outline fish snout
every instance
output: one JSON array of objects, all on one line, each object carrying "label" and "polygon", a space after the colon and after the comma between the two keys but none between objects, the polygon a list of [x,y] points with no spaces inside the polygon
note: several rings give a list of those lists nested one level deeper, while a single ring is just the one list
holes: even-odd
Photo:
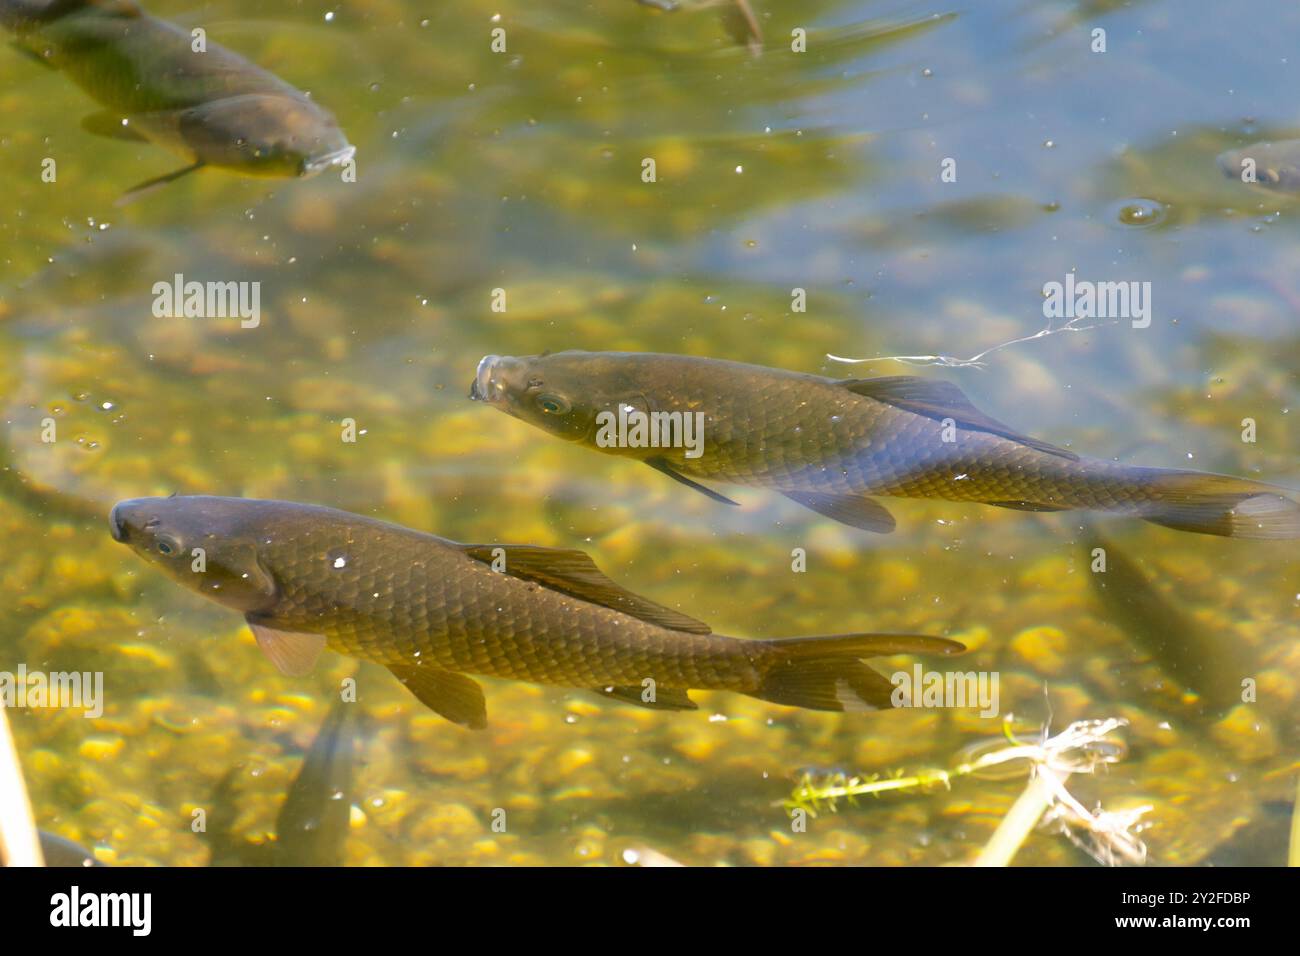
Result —
[{"label": "fish snout", "polygon": [[487,355],[479,361],[469,394],[469,399],[497,405],[506,405],[511,397],[520,394],[526,389],[527,363],[519,359],[507,356]]},{"label": "fish snout", "polygon": [[500,357],[495,355],[485,355],[478,364],[476,369],[475,378],[472,382],[468,397],[474,401],[488,401],[492,372]]},{"label": "fish snout", "polygon": [[312,176],[334,166],[344,166],[355,156],[356,147],[343,141],[343,145],[304,158],[300,167],[300,176],[305,177]]},{"label": "fish snout", "polygon": [[121,543],[127,543],[127,527],[124,506],[128,502],[123,502],[116,505],[111,509],[109,517],[110,532],[114,540]]}]

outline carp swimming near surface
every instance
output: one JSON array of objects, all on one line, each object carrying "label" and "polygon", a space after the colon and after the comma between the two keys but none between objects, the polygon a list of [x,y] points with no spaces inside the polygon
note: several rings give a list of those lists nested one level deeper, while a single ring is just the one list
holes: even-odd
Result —
[{"label": "carp swimming near surface", "polygon": [[[1300,138],[1281,141],[1261,142],[1237,149],[1226,151],[1218,156],[1217,162],[1222,172],[1229,178],[1281,192],[1291,192],[1300,191]],[[1253,178],[1242,178],[1248,175]]]},{"label": "carp swimming near surface", "polygon": [[212,166],[251,176],[305,177],[350,160],[354,152],[332,114],[277,76],[213,42],[205,41],[200,51],[191,32],[146,13],[132,0],[0,0],[0,24],[13,34],[18,48],[39,62],[63,72],[105,108],[82,121],[88,131],[110,137],[152,142],[182,156],[190,165],[135,186],[122,199],[133,198],[202,167]]},{"label": "carp swimming near surface", "polygon": [[[923,635],[863,634],[748,640],[714,634],[706,624],[627,591],[605,576],[582,551],[507,544],[465,544],[331,508],[289,502],[204,496],[132,499],[115,505],[110,515],[111,535],[180,584],[244,616],[265,655],[286,675],[306,675],[324,647],[385,666],[428,707],[456,723],[479,729],[487,724],[484,695],[470,674],[587,689],[630,703],[665,710],[696,709],[688,690],[726,690],[785,705],[833,712],[890,708],[893,683],[861,659],[899,654],[946,654],[965,650],[958,642]],[[202,571],[194,571],[196,549],[202,549]]]},{"label": "carp swimming near surface", "polygon": [[[756,15],[748,0],[705,0],[701,3],[691,3],[690,7],[722,6],[723,20],[728,32],[737,44],[747,47],[750,53],[756,57],[762,54],[763,46],[763,34]],[[677,12],[687,6],[678,0],[637,0],[638,4],[667,12]]]},{"label": "carp swimming near surface", "polygon": [[1300,538],[1300,506],[1276,487],[1245,479],[1186,470],[1133,466],[1086,457],[1020,433],[976,409],[955,385],[913,376],[842,380],[718,359],[664,354],[566,351],[526,357],[486,356],[479,363],[469,396],[562,438],[597,450],[639,460],[723,503],[736,504],[701,482],[715,481],[775,490],[807,508],[848,525],[875,532],[892,532],[895,518],[871,496],[949,499],[1029,511],[1096,510],[1130,515],[1173,529],[1231,537],[1273,539]]}]

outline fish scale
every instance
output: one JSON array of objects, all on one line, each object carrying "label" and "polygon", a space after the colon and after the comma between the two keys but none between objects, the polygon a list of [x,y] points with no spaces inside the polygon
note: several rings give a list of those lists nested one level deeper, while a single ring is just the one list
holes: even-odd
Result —
[{"label": "fish scale", "polygon": [[[502,677],[579,686],[634,681],[651,675],[667,685],[700,686],[742,682],[734,668],[718,665],[735,657],[730,638],[674,633],[671,642],[662,639],[662,629],[607,608],[597,607],[497,572],[463,554],[450,541],[353,516],[341,523],[335,543],[317,533],[313,546],[303,549],[295,524],[320,525],[336,519],[325,508],[283,513],[269,523],[273,543],[260,551],[262,561],[274,571],[279,597],[274,616],[278,628],[309,631],[328,621],[327,637],[332,649],[385,664],[408,661],[416,652],[447,668]],[[334,569],[330,555],[341,550],[345,565]]]}]

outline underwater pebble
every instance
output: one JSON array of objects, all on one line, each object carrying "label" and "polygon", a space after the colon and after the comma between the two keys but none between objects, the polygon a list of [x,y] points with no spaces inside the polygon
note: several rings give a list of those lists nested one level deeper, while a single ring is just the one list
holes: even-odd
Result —
[{"label": "underwater pebble", "polygon": [[1060,676],[1065,670],[1067,661],[1063,655],[1069,645],[1068,637],[1058,628],[1050,626],[1038,626],[1021,631],[1013,637],[1009,644],[1009,648],[1012,653],[1039,673],[1048,676]]}]

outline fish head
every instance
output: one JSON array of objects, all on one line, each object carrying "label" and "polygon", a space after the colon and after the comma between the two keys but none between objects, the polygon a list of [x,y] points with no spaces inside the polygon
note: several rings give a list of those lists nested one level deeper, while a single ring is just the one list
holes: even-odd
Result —
[{"label": "fish head", "polygon": [[[1271,189],[1289,191],[1300,189],[1300,139],[1274,142],[1263,142],[1222,153],[1217,157],[1217,163],[1225,176]],[[1242,178],[1251,175],[1253,179]]]},{"label": "fish head", "polygon": [[209,165],[232,169],[251,175],[293,177],[306,177],[348,162],[355,153],[333,116],[306,98],[279,94],[248,94],[214,100],[185,110],[180,117],[180,137],[197,159]]},{"label": "fish head", "polygon": [[202,496],[174,496],[167,498],[141,498],[122,501],[113,507],[109,517],[111,536],[182,585],[226,607],[244,612],[267,609],[276,601],[277,591],[275,581],[258,560],[255,506],[260,502]]},{"label": "fish head", "polygon": [[521,357],[487,355],[479,362],[469,395],[471,400],[482,401],[565,440],[593,444],[601,411],[617,411],[620,405],[645,406],[644,398],[629,388],[624,375],[612,360],[612,353],[566,351]]}]

